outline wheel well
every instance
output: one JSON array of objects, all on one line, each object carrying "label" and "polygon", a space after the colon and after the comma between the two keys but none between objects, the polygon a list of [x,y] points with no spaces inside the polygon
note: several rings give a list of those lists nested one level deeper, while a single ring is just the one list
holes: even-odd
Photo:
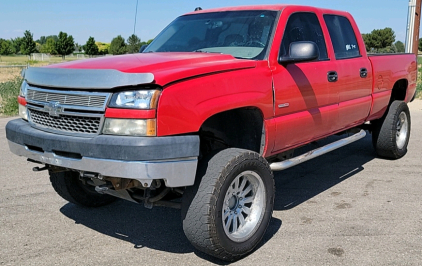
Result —
[{"label": "wheel well", "polygon": [[390,105],[393,101],[398,100],[404,101],[406,96],[406,93],[408,85],[408,81],[404,79],[400,80],[398,80],[394,85],[391,96],[390,103]]},{"label": "wheel well", "polygon": [[240,109],[235,109],[216,114],[206,120],[201,127],[199,133],[201,141],[201,154],[204,155],[214,150],[232,147],[247,149],[260,153],[262,151],[265,139],[263,132],[263,117],[261,111],[256,108],[242,108]]}]

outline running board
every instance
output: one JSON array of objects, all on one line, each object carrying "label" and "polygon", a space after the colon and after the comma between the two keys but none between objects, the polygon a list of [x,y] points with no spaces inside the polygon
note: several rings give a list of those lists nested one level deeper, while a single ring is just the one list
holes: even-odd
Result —
[{"label": "running board", "polygon": [[279,171],[284,170],[317,157],[337,149],[364,138],[366,134],[365,130],[361,130],[361,131],[351,136],[334,142],[327,145],[308,152],[299,156],[280,162],[270,164],[271,170],[275,171]]}]

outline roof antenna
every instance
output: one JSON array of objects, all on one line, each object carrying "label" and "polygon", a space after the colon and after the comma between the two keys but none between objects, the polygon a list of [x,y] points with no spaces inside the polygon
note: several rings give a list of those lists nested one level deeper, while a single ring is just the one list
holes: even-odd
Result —
[{"label": "roof antenna", "polygon": [[196,7],[194,11],[199,11],[204,10],[200,7]]}]

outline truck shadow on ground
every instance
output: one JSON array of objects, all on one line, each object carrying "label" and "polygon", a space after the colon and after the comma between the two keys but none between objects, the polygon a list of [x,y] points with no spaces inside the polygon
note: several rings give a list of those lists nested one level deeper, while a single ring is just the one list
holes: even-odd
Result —
[{"label": "truck shadow on ground", "polygon": [[[364,170],[364,165],[377,157],[372,145],[371,135],[368,134],[366,137],[356,142],[299,165],[283,171],[274,173],[276,186],[276,193],[274,209],[281,211],[291,209],[309,200],[319,194],[354,176],[356,174]],[[333,136],[322,141],[317,144],[313,144],[313,149],[334,141],[343,137]],[[302,154],[308,149],[302,149],[295,152],[295,156]]]},{"label": "truck shadow on ground", "polygon": [[[91,229],[103,234],[132,243],[136,249],[149,248],[174,253],[194,253],[199,257],[205,260],[222,265],[229,264],[197,251],[189,242],[183,232],[180,210],[160,207],[156,207],[150,210],[136,204],[122,200],[118,200],[111,205],[95,209],[79,207],[69,203],[63,206],[60,210],[65,216]],[[372,149],[370,137],[362,140],[336,151],[279,173],[275,173],[276,190],[275,211],[286,210],[293,208],[330,188],[363,170],[363,165],[376,157]],[[281,228],[282,221],[273,217],[266,233],[258,249],[271,239]]]},{"label": "truck shadow on ground", "polygon": [[[145,247],[172,253],[194,253],[199,257],[203,259],[217,264],[224,265],[227,263],[198,251],[192,246],[183,233],[180,210],[161,207],[155,207],[152,209],[147,209],[140,205],[122,200],[118,200],[110,205],[95,209],[80,207],[70,203],[63,206],[60,210],[62,214],[80,224],[98,232],[112,237],[132,243],[135,249],[141,249]],[[262,242],[258,248],[265,244],[278,231],[281,226],[281,221],[276,218],[272,218],[271,222]]]}]

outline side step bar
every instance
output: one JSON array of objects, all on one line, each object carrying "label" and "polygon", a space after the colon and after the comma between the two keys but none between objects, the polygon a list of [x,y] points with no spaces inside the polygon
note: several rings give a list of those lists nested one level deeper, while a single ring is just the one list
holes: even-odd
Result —
[{"label": "side step bar", "polygon": [[299,156],[280,162],[270,164],[271,170],[276,171],[281,171],[297,165],[332,151],[364,138],[366,134],[365,130],[361,130],[361,131],[351,136],[334,142],[327,145],[308,152]]}]

